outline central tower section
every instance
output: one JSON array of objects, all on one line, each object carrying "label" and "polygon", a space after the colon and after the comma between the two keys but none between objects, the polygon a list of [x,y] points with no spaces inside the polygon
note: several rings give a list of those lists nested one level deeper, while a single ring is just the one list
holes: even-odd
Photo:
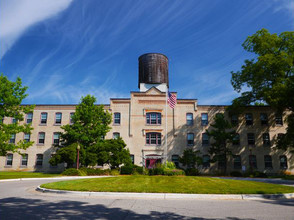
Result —
[{"label": "central tower section", "polygon": [[151,87],[155,87],[162,92],[166,92],[166,88],[170,87],[169,86],[168,71],[168,59],[165,55],[158,53],[149,53],[141,55],[138,59],[139,61],[139,81],[138,86],[140,90],[140,92],[145,92],[151,88]]}]

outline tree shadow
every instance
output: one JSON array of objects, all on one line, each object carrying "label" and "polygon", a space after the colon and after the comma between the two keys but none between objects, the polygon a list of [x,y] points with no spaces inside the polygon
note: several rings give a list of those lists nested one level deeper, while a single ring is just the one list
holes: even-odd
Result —
[{"label": "tree shadow", "polygon": [[[0,207],[1,219],[48,219],[117,219],[115,220],[122,219],[184,219],[188,220],[192,219],[201,220],[212,220],[216,218],[192,217],[183,216],[178,214],[174,212],[164,212],[152,211],[148,214],[139,214],[131,210],[124,209],[120,208],[110,208],[100,204],[96,204],[92,205],[85,202],[75,201],[65,201],[51,202],[43,200],[37,199],[32,199],[11,197],[11,198],[0,199]],[[231,220],[240,220],[240,218],[232,217],[228,217],[224,218],[217,218],[220,220],[224,219]],[[247,218],[246,218],[246,220],[251,220]]]},{"label": "tree shadow", "polygon": [[283,199],[273,200],[267,199],[269,200],[265,200],[259,201],[266,204],[271,204],[285,206],[290,206],[294,207],[294,199]]}]

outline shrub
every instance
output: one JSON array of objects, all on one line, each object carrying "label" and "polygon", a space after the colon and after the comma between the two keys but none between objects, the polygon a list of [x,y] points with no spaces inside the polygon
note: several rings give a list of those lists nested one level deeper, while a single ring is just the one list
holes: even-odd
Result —
[{"label": "shrub", "polygon": [[255,177],[263,178],[267,178],[267,174],[264,173],[259,171],[250,171],[246,173],[243,175],[246,177],[256,178]]},{"label": "shrub", "polygon": [[115,169],[113,169],[110,171],[110,175],[114,176],[118,176],[120,174],[119,170]]},{"label": "shrub", "polygon": [[170,169],[176,169],[176,167],[174,163],[172,162],[166,161],[165,165],[164,163],[164,168],[172,170]]},{"label": "shrub", "polygon": [[143,174],[143,167],[137,166],[135,167],[135,171],[133,171],[133,173],[134,175],[136,171],[138,174]]},{"label": "shrub", "polygon": [[196,168],[189,168],[185,170],[186,175],[189,176],[198,176],[199,174],[199,170]]},{"label": "shrub", "polygon": [[62,171],[62,175],[69,176],[86,176],[86,173],[82,170],[78,170],[74,168],[70,168],[68,169],[63,172]]},{"label": "shrub", "polygon": [[133,174],[134,171],[132,170],[136,169],[132,166],[122,166],[120,169],[120,174],[124,174],[128,175]]},{"label": "shrub", "polygon": [[164,169],[160,167],[154,167],[156,168],[149,169],[149,175],[163,175],[164,171]]},{"label": "shrub", "polygon": [[87,175],[92,176],[108,175],[109,175],[109,173],[110,171],[106,169],[104,171],[103,169],[91,168],[90,168],[83,167],[78,170],[81,170],[87,174]]},{"label": "shrub", "polygon": [[230,174],[230,176],[235,177],[242,177],[243,176],[241,172],[237,171],[232,171]]},{"label": "shrub", "polygon": [[165,169],[163,173],[163,175],[172,176],[186,175],[185,174],[185,172],[183,170],[177,169]]}]

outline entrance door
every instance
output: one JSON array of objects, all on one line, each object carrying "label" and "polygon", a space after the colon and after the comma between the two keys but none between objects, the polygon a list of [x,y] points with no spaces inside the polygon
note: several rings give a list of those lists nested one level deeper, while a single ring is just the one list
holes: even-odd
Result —
[{"label": "entrance door", "polygon": [[151,169],[149,168],[154,168],[155,167],[157,163],[161,163],[161,159],[148,159],[147,157],[146,161],[146,165],[145,163],[146,168]]}]

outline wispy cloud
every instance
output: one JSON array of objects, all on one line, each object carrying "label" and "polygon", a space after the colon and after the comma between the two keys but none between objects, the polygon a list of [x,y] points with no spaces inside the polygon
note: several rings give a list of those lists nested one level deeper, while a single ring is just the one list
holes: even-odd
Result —
[{"label": "wispy cloud", "polygon": [[56,1],[48,0],[24,0],[20,1],[16,0],[11,0],[7,1],[0,1],[0,30],[1,28],[0,37],[0,60],[5,54],[13,45],[26,30],[30,27],[38,22],[42,21],[55,15],[62,11],[68,7],[72,0],[60,0]]}]

